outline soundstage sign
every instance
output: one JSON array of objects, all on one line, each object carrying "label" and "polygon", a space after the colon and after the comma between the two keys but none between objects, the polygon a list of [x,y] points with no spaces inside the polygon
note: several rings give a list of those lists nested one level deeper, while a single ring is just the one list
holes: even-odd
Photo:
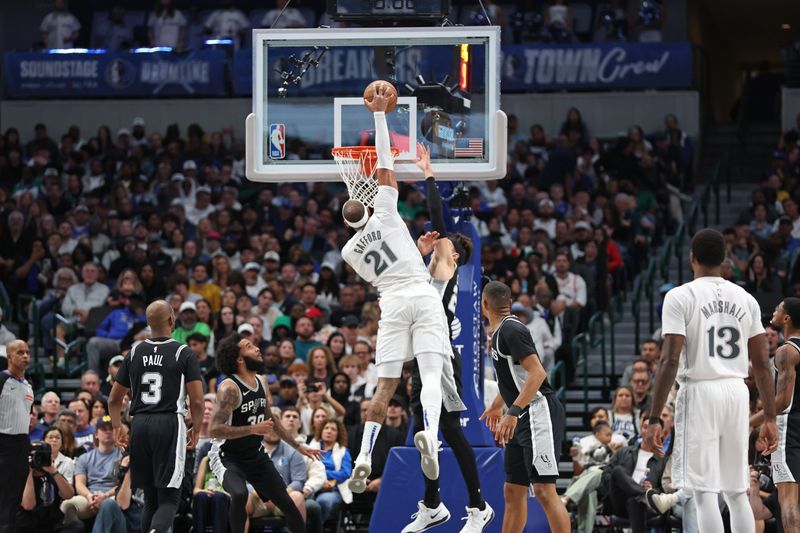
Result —
[{"label": "soundstage sign", "polygon": [[5,56],[6,89],[11,98],[41,97],[58,97],[62,98],[87,97],[193,96],[225,95],[225,53],[219,50],[198,50],[187,54],[157,53],[139,54],[129,53],[74,54],[10,53]]}]

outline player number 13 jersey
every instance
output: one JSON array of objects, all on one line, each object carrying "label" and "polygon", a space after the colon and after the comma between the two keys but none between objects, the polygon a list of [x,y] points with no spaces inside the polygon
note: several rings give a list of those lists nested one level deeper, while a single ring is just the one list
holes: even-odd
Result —
[{"label": "player number 13 jersey", "polygon": [[748,339],[765,332],[761,322],[761,310],[755,299],[741,287],[718,277],[702,277],[669,291],[664,300],[662,318],[662,335],[673,334],[684,336],[685,340],[678,375],[678,382],[732,378],[746,378],[748,374]]}]

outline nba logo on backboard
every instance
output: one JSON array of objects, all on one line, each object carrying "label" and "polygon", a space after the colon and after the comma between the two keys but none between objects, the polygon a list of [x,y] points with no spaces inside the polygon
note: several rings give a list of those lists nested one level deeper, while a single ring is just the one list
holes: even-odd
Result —
[{"label": "nba logo on backboard", "polygon": [[285,124],[270,124],[269,147],[270,159],[285,159]]}]

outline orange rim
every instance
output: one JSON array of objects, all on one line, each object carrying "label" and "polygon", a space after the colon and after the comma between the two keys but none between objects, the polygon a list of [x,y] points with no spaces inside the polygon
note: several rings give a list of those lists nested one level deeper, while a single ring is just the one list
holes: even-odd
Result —
[{"label": "orange rim", "polygon": [[[377,152],[375,146],[344,146],[342,147],[335,147],[330,150],[335,159],[343,159],[360,160],[362,174],[366,176],[373,176],[377,162]],[[394,159],[400,154],[399,149],[392,147],[391,151]]]}]

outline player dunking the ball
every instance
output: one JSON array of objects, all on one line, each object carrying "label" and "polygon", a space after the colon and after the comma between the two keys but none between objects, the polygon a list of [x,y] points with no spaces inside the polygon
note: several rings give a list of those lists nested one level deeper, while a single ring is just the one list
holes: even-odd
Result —
[{"label": "player dunking the ball", "polygon": [[[497,375],[499,392],[492,404],[480,417],[494,434],[496,442],[505,447],[504,469],[506,474],[504,489],[505,509],[502,533],[521,533],[527,521],[527,501],[529,485],[533,485],[534,492],[546,515],[551,531],[555,533],[566,533],[570,531],[569,516],[557,493],[555,484],[558,478],[558,460],[565,427],[565,412],[548,381],[546,372],[542,366],[529,329],[510,312],[512,300],[510,288],[502,282],[492,281],[485,286],[482,297],[482,310],[492,332],[491,355]],[[503,415],[503,405],[508,408]]]},{"label": "player dunking the ball", "polygon": [[761,427],[758,446],[765,456],[775,450],[777,438],[774,389],[768,356],[767,341],[758,302],[742,288],[720,277],[720,266],[725,258],[726,247],[722,234],[712,229],[701,229],[692,238],[690,258],[695,280],[669,291],[664,300],[662,316],[662,353],[655,379],[653,401],[644,435],[656,449],[662,449],[661,412],[677,376],[679,386],[675,411],[675,438],[672,456],[672,485],[693,493],[697,508],[699,532],[716,533],[724,530],[717,494],[722,493],[730,511],[732,532],[751,533],[755,531],[754,517],[748,500],[749,477],[747,460],[749,425],[749,395],[744,380],[748,375],[748,354],[764,410],[764,421]]},{"label": "player dunking the ball", "polygon": [[386,415],[388,403],[400,382],[404,362],[416,357],[422,382],[421,401],[425,428],[414,436],[414,442],[420,452],[422,472],[431,480],[439,477],[438,450],[438,426],[443,399],[442,378],[445,364],[450,364],[450,346],[446,319],[437,290],[430,284],[430,275],[414,242],[397,210],[398,192],[385,114],[390,95],[388,83],[378,86],[372,99],[364,102],[374,116],[376,129],[377,177],[378,186],[372,217],[362,202],[351,198],[343,205],[343,216],[346,223],[357,231],[342,249],[343,258],[361,278],[371,283],[379,291],[381,312],[377,335],[376,364],[379,379],[368,413],[360,450],[348,486],[354,493],[364,492],[371,469],[371,456],[374,443]]},{"label": "player dunking the ball", "polygon": [[797,368],[800,363],[800,298],[790,297],[785,299],[777,306],[771,321],[773,327],[779,328],[782,332],[785,343],[779,347],[775,354],[776,380],[776,410],[780,413],[777,417],[778,441],[777,448],[771,456],[772,476],[778,493],[783,529],[787,532],[800,532],[800,491],[798,483],[800,479],[800,384],[797,379]]}]

